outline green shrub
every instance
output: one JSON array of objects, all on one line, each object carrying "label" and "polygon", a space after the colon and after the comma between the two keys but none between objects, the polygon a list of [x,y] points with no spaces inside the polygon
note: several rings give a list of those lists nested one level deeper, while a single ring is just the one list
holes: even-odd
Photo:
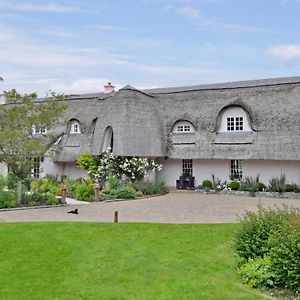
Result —
[{"label": "green shrub", "polygon": [[285,192],[294,192],[295,190],[295,186],[292,184],[285,184],[284,187]]},{"label": "green shrub", "polygon": [[3,188],[7,187],[7,177],[5,176],[0,176],[0,192]]},{"label": "green shrub", "polygon": [[148,183],[143,181],[135,181],[131,183],[131,185],[137,192],[139,191],[143,193],[143,194],[147,194],[147,187]]},{"label": "green shrub", "polygon": [[263,258],[259,257],[251,258],[244,264],[238,269],[238,273],[242,276],[242,281],[243,283],[255,288],[268,287],[273,287],[274,285],[275,275],[273,271],[270,257],[264,256]]},{"label": "green shrub", "polygon": [[237,181],[231,181],[228,186],[233,190],[238,190],[240,187],[240,183]]},{"label": "green shrub", "polygon": [[264,183],[260,182],[258,182],[257,185],[257,189],[258,191],[262,191],[266,189],[266,185]]},{"label": "green shrub", "polygon": [[168,191],[165,181],[161,180],[158,180],[154,182],[149,182],[139,181],[133,182],[130,184],[138,193],[138,191],[145,195],[149,195],[162,194]]},{"label": "green shrub", "polygon": [[48,205],[57,205],[61,202],[56,198],[56,196],[51,193],[46,193],[47,197],[47,200],[46,201]]},{"label": "green shrub", "polygon": [[49,192],[45,193],[42,193],[38,191],[34,191],[33,193],[25,194],[23,195],[22,204],[25,206],[32,206],[51,205],[55,205],[59,204],[59,200],[54,195]]},{"label": "green shrub", "polygon": [[12,190],[16,189],[17,185],[18,179],[16,175],[10,172],[9,172],[7,176],[7,185],[8,189]]},{"label": "green shrub", "polygon": [[290,218],[291,225],[282,229],[271,236],[269,240],[269,254],[272,260],[275,277],[276,284],[285,286],[288,289],[295,291],[300,291],[300,217],[294,216]]},{"label": "green shrub", "polygon": [[244,217],[240,222],[239,228],[235,235],[234,241],[233,241],[235,249],[238,255],[243,259],[247,261],[249,258],[262,257],[268,254],[269,250],[268,245],[268,240],[270,235],[277,231],[283,226],[289,222],[290,213],[286,206],[282,209],[279,208],[275,209],[263,208],[260,205],[257,213],[247,211]]},{"label": "green shrub", "polygon": [[[260,205],[258,213],[247,212],[244,218],[240,221],[240,226],[235,236],[233,244],[239,257],[240,267],[240,271],[245,281],[249,284],[255,286],[261,286],[259,285],[269,286],[271,282],[263,281],[270,278],[275,286],[283,286],[294,291],[300,290],[300,213],[299,209],[288,209],[285,205],[281,210],[280,208],[272,209],[263,209]],[[264,261],[266,256],[270,258],[270,263]]]},{"label": "green shrub", "polygon": [[76,198],[76,194],[77,182],[76,180],[68,179],[70,178],[66,178],[63,180],[66,185],[67,189],[67,197],[72,198]]},{"label": "green shrub", "polygon": [[17,196],[15,192],[13,191],[6,191],[0,190],[0,208],[9,208],[16,207],[17,205]]},{"label": "green shrub", "polygon": [[266,190],[266,185],[259,180],[259,176],[258,174],[255,178],[251,177],[245,177],[245,178],[240,184],[240,190],[247,191],[255,194],[255,192],[264,190],[265,188]]},{"label": "green shrub", "polygon": [[109,176],[108,179],[108,185],[109,189],[117,189],[119,183],[118,179],[114,176]]},{"label": "green shrub", "polygon": [[117,190],[117,198],[123,199],[127,199],[136,198],[137,195],[135,189],[131,187],[122,187]]},{"label": "green shrub", "polygon": [[281,178],[273,178],[269,181],[268,190],[272,192],[277,192],[281,193],[285,191],[285,185],[286,179],[285,175],[282,174],[280,177]]},{"label": "green shrub", "polygon": [[94,196],[94,191],[93,187],[90,186],[85,184],[78,184],[76,190],[76,199],[83,201],[92,201]]},{"label": "green shrub", "polygon": [[213,185],[211,180],[205,179],[207,180],[203,180],[202,182],[202,186],[205,188],[211,188],[212,186]]}]

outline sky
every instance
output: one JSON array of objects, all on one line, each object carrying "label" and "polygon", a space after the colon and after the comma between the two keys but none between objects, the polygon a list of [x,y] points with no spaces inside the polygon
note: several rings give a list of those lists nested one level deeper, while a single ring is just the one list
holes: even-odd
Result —
[{"label": "sky", "polygon": [[61,94],[103,92],[103,86],[110,80],[117,89],[129,84],[137,88],[148,88],[191,85],[276,77],[300,76],[300,0],[125,0],[98,1],[94,0],[77,1],[53,0],[0,0],[0,76],[5,80],[0,82],[0,93],[14,88],[23,93],[38,92],[42,97],[50,90]]}]

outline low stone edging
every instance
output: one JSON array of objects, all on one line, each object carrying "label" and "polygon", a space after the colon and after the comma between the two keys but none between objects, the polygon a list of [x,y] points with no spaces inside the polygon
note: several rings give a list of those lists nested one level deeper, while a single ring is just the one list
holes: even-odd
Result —
[{"label": "low stone edging", "polygon": [[[283,193],[273,192],[255,192],[255,197],[275,198],[297,199],[300,199],[300,193],[288,192]],[[228,195],[247,196],[252,196],[250,192],[246,191],[221,190],[221,191],[210,190],[208,191],[204,189],[197,189],[194,191],[204,194],[223,194]]]},{"label": "low stone edging", "polygon": [[48,205],[27,207],[18,207],[6,208],[2,208],[1,207],[0,212],[5,211],[10,211],[27,210],[34,209],[47,208],[60,207],[67,206],[67,204],[60,204],[56,205]]}]

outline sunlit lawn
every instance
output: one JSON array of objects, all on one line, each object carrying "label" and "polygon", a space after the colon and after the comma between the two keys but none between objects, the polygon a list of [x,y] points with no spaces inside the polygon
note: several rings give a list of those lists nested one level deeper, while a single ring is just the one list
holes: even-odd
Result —
[{"label": "sunlit lawn", "polygon": [[12,223],[10,224],[0,224],[0,299],[52,299],[165,299],[221,299],[266,299],[268,298],[240,283],[240,279],[234,270],[234,258],[230,243],[236,224],[208,225],[131,224],[73,223]]}]

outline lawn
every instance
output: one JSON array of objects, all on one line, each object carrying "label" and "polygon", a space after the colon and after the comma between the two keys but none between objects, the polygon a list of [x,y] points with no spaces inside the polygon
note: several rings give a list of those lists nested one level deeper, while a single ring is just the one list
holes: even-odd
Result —
[{"label": "lawn", "polygon": [[234,270],[234,258],[230,243],[236,224],[204,225],[135,224],[69,223],[10,223],[0,225],[0,299],[40,299],[140,299],[168,299],[172,300],[177,299],[212,299],[216,300],[235,299],[268,299],[267,297],[240,283],[240,279]]}]

